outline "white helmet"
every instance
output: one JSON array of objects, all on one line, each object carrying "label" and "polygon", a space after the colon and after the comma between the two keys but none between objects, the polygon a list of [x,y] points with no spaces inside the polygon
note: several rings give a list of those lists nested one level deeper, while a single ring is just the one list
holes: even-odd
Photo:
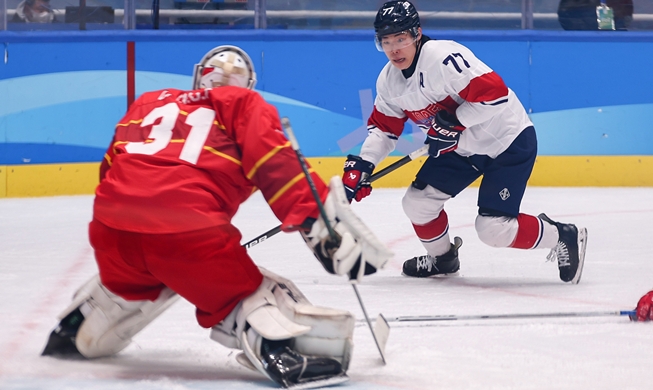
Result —
[{"label": "white helmet", "polygon": [[193,77],[193,89],[220,87],[221,86],[236,86],[253,89],[256,82],[256,76],[252,62],[250,58],[245,51],[235,46],[227,45],[223,45],[210,50],[194,68]]}]

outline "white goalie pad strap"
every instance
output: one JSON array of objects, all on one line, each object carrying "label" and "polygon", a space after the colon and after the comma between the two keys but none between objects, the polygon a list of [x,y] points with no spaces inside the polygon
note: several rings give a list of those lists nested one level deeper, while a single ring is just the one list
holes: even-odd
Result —
[{"label": "white goalie pad strap", "polygon": [[238,314],[242,308],[242,302],[240,302],[229,314],[225,319],[218,324],[212,327],[210,335],[211,339],[229,348],[236,349],[242,349],[238,338],[236,334],[236,327],[237,329],[236,319]]},{"label": "white goalie pad strap", "polygon": [[[263,268],[259,268],[264,276],[264,281],[258,291],[244,300],[241,306],[237,307],[225,320],[212,329],[211,338],[228,347],[241,349],[257,370],[267,375],[261,364],[260,347],[262,338],[274,340],[293,339],[293,347],[299,352],[307,355],[331,357],[340,361],[344,368],[348,367],[351,356],[353,332],[356,318],[348,311],[313,306],[293,282]],[[246,324],[252,326],[245,332]],[[238,341],[234,342],[235,337]]]},{"label": "white goalie pad strap", "polygon": [[73,296],[73,299],[69,306],[60,313],[57,317],[60,321],[80,306],[91,297],[91,293],[96,286],[100,283],[99,278],[97,274],[93,276],[76,291]]},{"label": "white goalie pad strap", "polygon": [[[249,362],[249,365],[240,363],[249,368],[251,366],[256,370],[260,372],[270,380],[274,381],[270,376],[264,366],[263,360],[260,353],[261,349],[262,337],[252,328],[251,328],[240,336],[243,354]],[[239,361],[237,357],[237,361]]]},{"label": "white goalie pad strap", "polygon": [[[262,283],[256,291],[239,303],[225,319],[212,328],[210,338],[229,348],[243,349],[241,343],[241,336],[247,324],[254,328],[259,334],[268,339],[273,340],[289,339],[309,331],[310,327],[293,322],[290,318],[282,313],[277,302],[277,295],[275,291],[279,284],[271,277],[286,280],[271,272],[259,267],[264,276]],[[299,297],[305,298],[300,292]]]},{"label": "white goalie pad strap", "polygon": [[128,301],[114,294],[105,288],[97,276],[83,286],[82,291],[86,298],[80,307],[84,320],[78,331],[76,338],[76,345],[80,353],[87,358],[94,358],[112,355],[122,350],[131,342],[131,338],[178,300],[179,296],[169,289],[165,287],[156,300]]}]

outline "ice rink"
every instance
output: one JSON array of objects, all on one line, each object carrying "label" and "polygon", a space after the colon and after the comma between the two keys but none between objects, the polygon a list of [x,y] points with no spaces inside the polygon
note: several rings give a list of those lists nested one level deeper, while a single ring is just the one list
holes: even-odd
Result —
[{"label": "ice rink", "polygon": [[[584,272],[579,285],[561,283],[556,264],[546,261],[547,250],[528,251],[490,248],[479,241],[473,228],[476,211],[476,188],[469,188],[447,204],[451,234],[462,237],[460,276],[414,280],[400,275],[403,260],[424,253],[400,207],[404,189],[375,189],[370,197],[352,207],[396,254],[387,267],[358,286],[369,316],[454,315],[591,312],[633,309],[641,294],[653,288],[652,234],[653,188],[531,188],[527,190],[521,211],[531,214],[547,213],[552,219],[588,227],[588,244]],[[114,357],[92,361],[65,361],[39,356],[49,333],[58,322],[55,316],[67,306],[76,288],[97,272],[86,230],[91,217],[92,196],[0,199],[0,389],[272,389],[276,386],[259,374],[237,364],[234,352],[208,339],[209,331],[196,325],[193,306],[181,300],[133,339],[132,345]],[[494,319],[408,323],[391,323],[386,366],[382,365],[368,328],[359,321],[354,334],[355,349],[349,373],[351,381],[334,389],[594,389],[651,389],[651,365],[653,361],[653,323],[631,323],[626,316],[566,318]],[[313,304],[348,309],[361,321],[363,313],[347,280],[326,273],[297,234],[279,234],[249,250],[256,263],[294,281]],[[258,193],[242,206],[234,221],[247,241],[279,224]]]}]

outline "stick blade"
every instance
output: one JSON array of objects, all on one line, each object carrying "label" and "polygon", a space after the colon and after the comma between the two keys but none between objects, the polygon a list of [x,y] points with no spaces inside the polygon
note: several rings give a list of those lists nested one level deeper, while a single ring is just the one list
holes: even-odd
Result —
[{"label": "stick blade", "polygon": [[390,327],[386,319],[383,314],[379,314],[375,321],[374,329],[374,333],[376,336],[377,345],[379,349],[380,354],[384,364],[386,364],[385,352],[386,346],[389,336],[390,331]]}]

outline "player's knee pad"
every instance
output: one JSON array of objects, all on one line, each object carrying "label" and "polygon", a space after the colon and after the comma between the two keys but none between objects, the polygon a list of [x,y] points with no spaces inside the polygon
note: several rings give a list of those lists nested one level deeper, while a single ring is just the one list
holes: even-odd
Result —
[{"label": "player's knee pad", "polygon": [[[264,280],[256,292],[243,300],[222,322],[212,328],[211,338],[216,341],[230,348],[241,349],[252,367],[269,377],[262,363],[261,350],[262,339],[275,340],[291,340],[291,349],[305,355],[328,357],[337,360],[346,372],[350,361],[353,345],[352,341],[355,322],[354,316],[349,312],[335,309],[313,306],[292,282],[260,267]],[[242,363],[242,359],[237,359]]]},{"label": "player's knee pad", "polygon": [[86,358],[92,358],[108,356],[117,353],[123,349],[131,342],[131,338],[176,301],[179,297],[171,290],[165,287],[156,300],[128,301],[107,290],[102,284],[98,276],[94,276],[74,294],[73,301],[66,310],[60,314],[59,318],[63,318],[78,307],[83,314],[84,319],[76,335],[75,344],[79,352]]},{"label": "player's knee pad", "polygon": [[486,244],[493,247],[497,247],[501,248],[510,246],[515,239],[519,228],[518,219],[505,216],[488,216],[478,215],[475,222],[475,226],[479,239]]},{"label": "player's knee pad", "polygon": [[402,206],[405,213],[413,224],[419,225],[423,225],[437,218],[442,210],[446,201],[452,197],[440,191],[431,186],[419,187],[411,185],[408,188],[402,200]]}]

